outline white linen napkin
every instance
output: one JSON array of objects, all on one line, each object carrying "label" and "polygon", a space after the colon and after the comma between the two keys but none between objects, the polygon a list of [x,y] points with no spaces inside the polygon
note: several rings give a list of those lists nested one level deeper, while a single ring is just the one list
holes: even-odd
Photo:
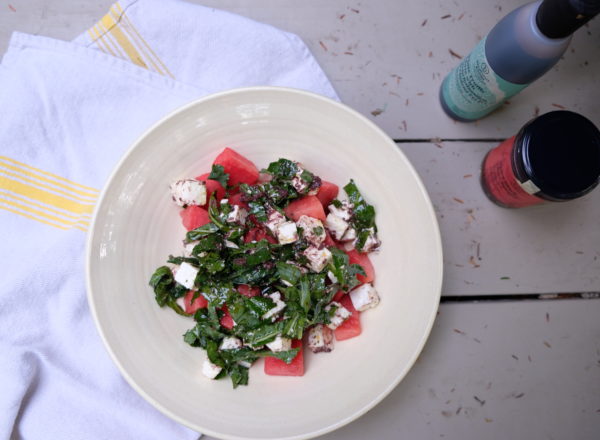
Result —
[{"label": "white linen napkin", "polygon": [[116,3],[96,25],[71,43],[15,32],[0,66],[0,268],[0,439],[194,439],[198,434],[168,419],[143,400],[123,379],[102,345],[89,312],[85,292],[84,253],[86,234],[95,202],[108,175],[128,146],[149,126],[170,111],[201,96],[229,88],[256,85],[276,85],[305,89],[337,99],[335,91],[301,40],[295,35],[225,12],[173,0],[133,0]]}]

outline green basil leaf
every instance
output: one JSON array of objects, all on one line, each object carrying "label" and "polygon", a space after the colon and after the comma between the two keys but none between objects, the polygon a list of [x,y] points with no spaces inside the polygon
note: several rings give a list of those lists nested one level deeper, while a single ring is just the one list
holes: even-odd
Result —
[{"label": "green basil leaf", "polygon": [[223,188],[227,188],[230,175],[224,172],[224,168],[222,165],[214,164],[213,163],[211,172],[207,179],[215,180],[219,182]]}]

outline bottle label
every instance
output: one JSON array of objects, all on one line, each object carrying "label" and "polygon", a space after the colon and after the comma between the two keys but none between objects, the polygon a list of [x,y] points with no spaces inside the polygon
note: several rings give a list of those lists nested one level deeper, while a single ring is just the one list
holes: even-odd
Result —
[{"label": "bottle label", "polygon": [[539,204],[544,202],[544,200],[532,194],[531,191],[540,190],[530,181],[520,182],[513,171],[511,158],[515,137],[513,136],[503,142],[498,146],[489,152],[483,162],[481,179],[485,193],[494,201],[503,206],[513,208],[517,208]]},{"label": "bottle label", "polygon": [[516,94],[529,84],[515,84],[507,81],[498,76],[491,68],[485,54],[485,46],[486,36],[457,67],[448,74],[442,85],[442,97],[445,103],[452,112],[461,118],[469,120],[473,120],[481,118],[500,106],[503,101]]}]

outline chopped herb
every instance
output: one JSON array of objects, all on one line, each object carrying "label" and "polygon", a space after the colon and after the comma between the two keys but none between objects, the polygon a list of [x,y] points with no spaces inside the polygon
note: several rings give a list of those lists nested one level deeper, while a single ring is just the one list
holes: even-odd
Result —
[{"label": "chopped herb", "polygon": [[219,182],[223,188],[227,188],[229,178],[229,174],[224,172],[224,167],[221,165],[216,164],[212,165],[212,169],[208,179],[214,180]]}]

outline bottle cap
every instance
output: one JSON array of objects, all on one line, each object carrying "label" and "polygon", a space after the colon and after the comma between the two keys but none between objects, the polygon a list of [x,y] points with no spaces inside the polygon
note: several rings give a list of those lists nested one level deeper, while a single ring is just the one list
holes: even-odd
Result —
[{"label": "bottle cap", "polygon": [[543,0],[538,9],[536,16],[536,23],[542,34],[549,38],[554,39],[564,38],[570,35],[600,12],[600,0]]},{"label": "bottle cap", "polygon": [[538,196],[551,200],[569,200],[585,195],[600,182],[600,132],[592,122],[577,113],[566,111],[553,111],[537,117],[524,126],[516,136],[515,167],[521,181],[529,181],[539,189]]}]

